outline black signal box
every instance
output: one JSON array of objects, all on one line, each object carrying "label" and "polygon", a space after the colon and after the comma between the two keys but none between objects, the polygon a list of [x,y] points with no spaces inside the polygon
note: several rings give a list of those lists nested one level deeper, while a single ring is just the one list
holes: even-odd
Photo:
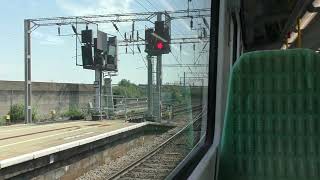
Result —
[{"label": "black signal box", "polygon": [[94,64],[93,60],[92,51],[92,47],[89,45],[83,45],[85,46],[81,46],[82,54],[82,60],[83,68],[86,69],[92,69]]},{"label": "black signal box", "polygon": [[170,45],[171,39],[169,30],[168,26],[165,26],[165,22],[163,21],[156,21],[155,24],[155,29],[146,29],[145,32],[145,41],[146,43],[145,52],[152,56],[159,56],[157,55],[167,54],[171,52]]},{"label": "black signal box", "polygon": [[81,33],[81,39],[82,43],[88,44],[92,44],[92,36],[93,38],[92,30],[82,30]]}]

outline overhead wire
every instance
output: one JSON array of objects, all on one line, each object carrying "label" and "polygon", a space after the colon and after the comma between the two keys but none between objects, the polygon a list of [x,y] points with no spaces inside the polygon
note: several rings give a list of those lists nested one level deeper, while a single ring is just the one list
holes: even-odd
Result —
[{"label": "overhead wire", "polygon": [[[159,11],[159,9],[152,4],[149,0],[146,0],[149,5],[157,11]],[[183,35],[184,33],[183,34],[179,28],[173,28],[173,29],[176,33],[177,34]],[[145,10],[148,12],[151,12],[147,9],[149,8],[147,8],[137,0],[138,1],[134,1],[136,2]],[[177,62],[178,64],[183,65],[181,64],[183,63],[179,62],[179,58],[178,58],[171,52],[170,52],[171,54]],[[143,56],[142,55],[141,51],[139,51],[139,53],[142,59],[146,66],[147,68],[147,65]],[[194,73],[191,68],[192,67],[188,66],[189,71],[192,73]],[[118,31],[118,32],[122,37],[123,38],[124,38],[122,34]],[[133,51],[133,48],[132,50],[131,46],[128,47]],[[175,26],[175,24],[172,25]],[[193,6],[194,8],[194,3]],[[181,52],[181,49],[180,50]]]},{"label": "overhead wire", "polygon": [[135,1],[133,1],[137,3],[144,9],[148,12],[150,12],[146,7],[139,2],[139,0]]},{"label": "overhead wire", "polygon": [[[198,72],[194,72],[192,71],[190,66],[187,66],[190,72],[192,73],[196,73]],[[179,50],[180,48],[180,57],[182,60],[181,54],[181,50],[182,52],[181,44]],[[171,55],[173,55],[175,59],[177,59],[173,54]],[[182,32],[181,34],[183,34]],[[193,5],[193,7],[194,7],[194,6]],[[181,31],[180,30],[180,32],[181,32]],[[194,53],[195,53],[195,52],[194,51]],[[195,59],[195,58],[194,57],[194,59]]]},{"label": "overhead wire", "polygon": [[194,62],[197,63],[198,63],[200,59],[200,58],[202,55],[202,53],[205,49],[208,44],[208,42],[206,42],[204,46],[200,52],[198,57],[196,61]]},{"label": "overhead wire", "polygon": [[149,3],[148,4],[152,5],[150,6],[152,7],[157,11],[159,11],[159,9],[154,6],[149,0],[145,0]]},{"label": "overhead wire", "polygon": [[[124,39],[125,39],[121,32],[120,32],[119,28],[116,28],[117,27],[115,23],[113,23],[113,25],[115,28],[120,36]],[[142,60],[144,63],[147,68],[147,62],[146,64],[145,60],[142,55],[140,51],[139,55],[140,53]],[[133,52],[135,51],[130,47],[132,46],[128,46],[131,50]]]},{"label": "overhead wire", "polygon": [[[201,51],[200,53],[199,51],[199,55],[197,59],[196,60],[194,56],[194,62],[196,65],[199,61],[203,51],[206,47],[208,43],[207,41],[206,43]],[[196,9],[196,5],[194,4],[194,0],[191,0],[191,2],[193,9]],[[197,25],[201,25],[200,24],[198,20],[197,18],[196,21]],[[195,47],[193,47],[194,52],[195,54]],[[199,74],[200,73],[196,74],[199,75]]]},{"label": "overhead wire", "polygon": [[[134,1],[136,2],[144,9],[148,12],[150,12],[146,7],[137,0],[138,1]],[[139,51],[139,53],[143,61],[147,68],[147,65],[143,56],[142,55],[141,51]],[[148,0],[146,1],[157,11],[159,10]],[[120,35],[121,35],[123,39],[125,39],[121,33],[117,30]],[[130,45],[129,47],[132,51],[133,52],[134,51],[131,47]],[[176,60],[176,57],[172,54],[175,58]],[[188,68],[192,71],[190,67]],[[184,33],[179,32],[182,34]]]},{"label": "overhead wire", "polygon": [[[170,53],[174,58],[177,63],[182,67],[183,64],[180,62],[179,63],[179,59],[170,51]],[[187,66],[191,74],[192,72],[193,74],[193,72],[190,67],[191,66]]]},{"label": "overhead wire", "polygon": [[[183,33],[179,28],[178,29],[174,23],[173,26],[175,26],[173,29],[174,32],[175,30],[176,34],[181,35],[179,34],[183,35]],[[161,10],[155,6],[148,0],[146,0],[154,10],[159,11]]]}]

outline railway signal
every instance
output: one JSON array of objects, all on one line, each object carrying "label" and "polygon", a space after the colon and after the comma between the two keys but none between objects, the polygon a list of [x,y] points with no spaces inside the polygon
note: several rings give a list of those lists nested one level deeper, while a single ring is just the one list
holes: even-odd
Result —
[{"label": "railway signal", "polygon": [[145,52],[151,55],[151,54],[153,50],[152,46],[154,39],[152,36],[152,33],[154,33],[154,29],[152,28],[148,28],[150,29],[146,29],[145,32],[145,42],[146,40],[145,48]]},{"label": "railway signal", "polygon": [[[82,64],[84,69],[91,69],[93,70],[98,69],[102,71],[104,71],[117,72],[118,70],[117,64],[118,58],[117,51],[117,40],[116,36],[114,36],[108,37],[107,33],[98,30],[97,33],[97,37],[93,39],[93,34],[92,30],[87,29],[82,31],[81,32],[81,42],[83,45],[81,46],[82,54]],[[114,26],[116,27],[115,23]]]},{"label": "railway signal", "polygon": [[155,29],[151,28],[152,29],[146,29],[145,34],[146,45],[145,52],[152,56],[156,56],[164,54],[167,54],[171,52],[170,45],[170,40],[171,40],[169,27],[165,25],[165,22],[163,21],[156,21],[155,24]]}]

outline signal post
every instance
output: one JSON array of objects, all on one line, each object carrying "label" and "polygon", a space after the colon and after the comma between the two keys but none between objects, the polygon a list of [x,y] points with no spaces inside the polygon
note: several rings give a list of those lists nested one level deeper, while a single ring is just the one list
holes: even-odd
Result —
[{"label": "signal post", "polygon": [[[154,121],[161,122],[161,110],[162,106],[161,97],[162,75],[162,54],[167,54],[172,51],[170,51],[170,23],[166,23],[165,21],[162,21],[162,13],[157,13],[157,20],[155,23],[155,29],[147,29],[145,32],[145,36],[146,46],[145,50],[148,54],[148,110],[148,114]],[[152,56],[157,56],[156,67],[156,85],[157,86],[153,87],[153,81],[152,70],[153,72]]]}]

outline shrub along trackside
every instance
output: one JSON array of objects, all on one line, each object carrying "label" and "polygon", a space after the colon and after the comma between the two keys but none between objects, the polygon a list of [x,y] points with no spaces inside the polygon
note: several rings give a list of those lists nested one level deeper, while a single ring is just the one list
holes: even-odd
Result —
[{"label": "shrub along trackside", "polygon": [[[24,109],[24,105],[22,104],[13,104],[10,108],[8,115],[10,115],[10,123],[20,123],[24,122],[25,116]],[[68,111],[63,114],[63,116],[67,117],[71,120],[80,120],[85,118],[86,113],[75,107],[71,107]],[[33,120],[37,120],[37,109],[33,107],[32,110],[32,118]],[[6,122],[5,119],[4,117],[2,121],[0,119],[0,124],[2,124]]]},{"label": "shrub along trackside", "polygon": [[7,124],[6,123],[5,117],[0,117],[0,126]]},{"label": "shrub along trackside", "polygon": [[65,111],[64,116],[69,117],[70,120],[80,120],[85,118],[85,112],[82,112],[79,108],[73,107],[72,107],[69,109],[70,110],[66,112]]},{"label": "shrub along trackside", "polygon": [[[10,111],[9,109],[8,115],[10,115],[10,119],[11,123],[15,123],[24,122],[25,117],[24,106],[23,104],[14,104],[10,107]],[[36,108],[33,107],[32,110],[32,119],[35,120],[37,115],[37,111]]]}]

